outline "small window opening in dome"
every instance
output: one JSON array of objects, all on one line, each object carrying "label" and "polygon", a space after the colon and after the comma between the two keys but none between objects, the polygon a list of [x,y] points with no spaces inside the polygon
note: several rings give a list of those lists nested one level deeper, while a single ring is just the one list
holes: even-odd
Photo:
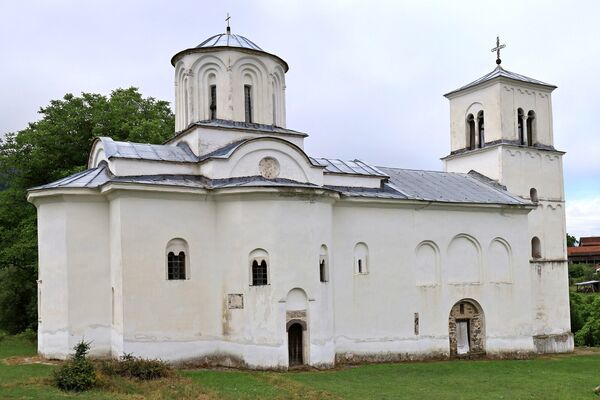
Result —
[{"label": "small window opening in dome", "polygon": [[210,113],[210,119],[213,120],[217,118],[217,90],[216,85],[211,85],[210,88],[210,104],[209,109]]},{"label": "small window opening in dome", "polygon": [[244,89],[245,109],[245,122],[253,123],[252,122],[252,116],[253,112],[252,107],[252,86],[250,85],[244,85]]}]

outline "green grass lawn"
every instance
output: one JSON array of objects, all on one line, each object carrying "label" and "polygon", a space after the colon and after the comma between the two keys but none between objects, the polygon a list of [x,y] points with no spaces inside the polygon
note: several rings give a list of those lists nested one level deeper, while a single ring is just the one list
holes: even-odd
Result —
[{"label": "green grass lawn", "polygon": [[105,382],[102,388],[81,394],[64,393],[52,387],[50,377],[55,366],[29,363],[36,360],[22,359],[36,355],[35,344],[9,336],[0,342],[0,399],[62,399],[67,398],[88,399],[244,399],[444,399],[600,399],[592,390],[600,384],[600,354],[543,357],[530,360],[480,361],[449,361],[393,364],[376,364],[325,371],[280,373],[272,372],[248,372],[225,370],[180,370],[176,377],[152,382],[139,382],[123,379]]}]

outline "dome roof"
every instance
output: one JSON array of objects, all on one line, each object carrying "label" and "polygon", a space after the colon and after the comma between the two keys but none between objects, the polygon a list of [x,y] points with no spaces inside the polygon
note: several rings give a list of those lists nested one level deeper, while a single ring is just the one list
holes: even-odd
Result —
[{"label": "dome roof", "polygon": [[243,36],[229,33],[223,33],[212,36],[201,43],[195,48],[225,47],[230,47],[243,48],[255,50],[260,51],[265,51],[253,42]]},{"label": "dome roof", "polygon": [[277,55],[268,52],[264,50],[255,43],[243,36],[231,33],[231,30],[228,26],[226,33],[218,34],[210,37],[195,47],[180,51],[172,57],[171,64],[174,65],[179,58],[187,54],[202,52],[209,52],[213,49],[218,50],[225,50],[222,48],[242,49],[246,52],[251,52],[260,53],[272,57],[281,63],[284,68],[284,73],[290,69],[287,63]]}]

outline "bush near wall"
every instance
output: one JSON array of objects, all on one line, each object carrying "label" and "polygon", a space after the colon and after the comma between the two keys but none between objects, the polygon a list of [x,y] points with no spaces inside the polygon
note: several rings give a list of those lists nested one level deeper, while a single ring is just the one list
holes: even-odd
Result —
[{"label": "bush near wall", "polygon": [[600,295],[596,294],[583,294],[571,292],[570,297],[571,325],[571,330],[575,337],[575,344],[578,346],[600,346]]}]

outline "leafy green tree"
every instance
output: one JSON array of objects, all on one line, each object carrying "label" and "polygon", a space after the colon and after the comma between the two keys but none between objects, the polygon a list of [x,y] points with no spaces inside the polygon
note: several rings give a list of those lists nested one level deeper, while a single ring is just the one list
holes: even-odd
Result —
[{"label": "leafy green tree", "polygon": [[589,299],[585,308],[581,316],[584,322],[580,329],[575,334],[575,343],[579,346],[600,346],[600,296],[594,295],[589,295],[587,296],[581,296]]},{"label": "leafy green tree", "polygon": [[41,118],[20,131],[6,134],[0,142],[0,195],[0,326],[12,334],[35,326],[37,263],[37,224],[35,207],[26,201],[26,189],[51,182],[85,169],[90,148],[95,138],[99,136],[108,136],[116,140],[124,140],[147,143],[162,143],[174,134],[174,116],[167,102],[148,97],[144,98],[136,88],[115,89],[109,96],[87,93],[77,96],[66,94],[61,100],[52,100],[49,105],[40,109]]},{"label": "leafy green tree", "polygon": [[566,236],[567,247],[572,247],[577,246],[579,242],[576,238],[576,237],[571,235],[567,233]]}]

